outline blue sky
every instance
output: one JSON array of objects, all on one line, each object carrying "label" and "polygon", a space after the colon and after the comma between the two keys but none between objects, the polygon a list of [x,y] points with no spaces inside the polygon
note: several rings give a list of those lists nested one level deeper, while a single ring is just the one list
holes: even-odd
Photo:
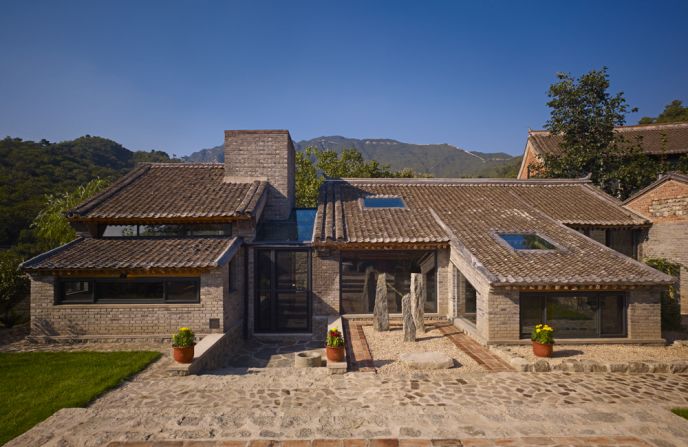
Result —
[{"label": "blue sky", "polygon": [[546,90],[559,70],[579,74],[608,65],[614,91],[624,91],[629,103],[641,111],[628,117],[635,124],[641,115],[657,115],[672,98],[688,101],[687,1],[594,1],[574,2],[552,1],[249,1],[58,1],[5,0],[0,5],[0,136],[59,141],[87,134],[109,137],[132,149],[160,149],[179,155],[222,143],[224,129],[287,128],[297,141],[326,134],[363,138],[382,137],[417,143],[449,143],[475,151],[521,153],[528,128],[541,128],[548,117]]}]

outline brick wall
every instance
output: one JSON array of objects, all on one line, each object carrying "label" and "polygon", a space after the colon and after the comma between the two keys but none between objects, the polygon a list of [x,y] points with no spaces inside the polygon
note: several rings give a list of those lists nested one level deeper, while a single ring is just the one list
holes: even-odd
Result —
[{"label": "brick wall", "polygon": [[630,291],[628,299],[628,309],[627,320],[628,338],[636,340],[657,340],[661,339],[661,316],[660,301],[661,287],[654,287],[652,288],[641,288]]},{"label": "brick wall", "polygon": [[[32,276],[31,281],[31,336],[54,336],[145,335],[168,336],[182,326],[190,327],[197,335],[224,331],[226,327],[241,324],[241,300],[238,293],[230,292],[229,283],[229,266],[225,265],[201,276],[200,304],[104,304],[54,305],[54,276]],[[220,325],[219,329],[210,329],[209,322],[210,318],[219,320]],[[226,304],[230,315],[222,313]]]},{"label": "brick wall", "polygon": [[340,272],[339,267],[340,256],[338,251],[329,252],[315,251],[314,249],[312,257],[312,295],[313,313],[312,326],[314,339],[320,339],[324,337],[327,329],[328,317],[339,315],[340,311],[340,302],[339,287],[340,281],[339,276]]},{"label": "brick wall", "polygon": [[225,177],[256,178],[267,178],[270,184],[268,191],[268,199],[264,212],[264,218],[271,220],[280,220],[288,218],[295,204],[295,153],[293,144],[287,131],[237,131],[227,130],[225,134],[224,152],[225,158]]},{"label": "brick wall", "polygon": [[487,332],[487,337],[488,342],[504,341],[515,341],[520,339],[520,304],[518,291],[493,288],[488,291],[486,302],[485,317],[488,323]]},{"label": "brick wall", "polygon": [[670,179],[627,203],[626,207],[648,218],[654,223],[688,220],[688,184]]}]

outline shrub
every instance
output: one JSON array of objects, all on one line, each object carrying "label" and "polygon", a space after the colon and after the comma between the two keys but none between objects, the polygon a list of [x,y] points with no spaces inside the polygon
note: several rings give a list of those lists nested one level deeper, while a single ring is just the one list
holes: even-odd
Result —
[{"label": "shrub", "polygon": [[183,348],[190,347],[194,345],[195,334],[187,327],[183,327],[178,330],[178,332],[172,336],[173,343],[173,347]]},{"label": "shrub", "polygon": [[534,328],[531,334],[531,340],[541,344],[554,344],[554,339],[553,335],[554,329],[546,324],[537,324]]},{"label": "shrub", "polygon": [[[681,330],[681,321],[680,304],[678,299],[676,285],[674,284],[668,286],[661,296],[661,326],[662,330]],[[643,260],[646,264],[668,275],[678,278],[681,265],[663,258],[651,258]]]},{"label": "shrub", "polygon": [[344,346],[344,340],[342,334],[338,328],[333,328],[328,331],[326,342],[326,347],[338,348]]},{"label": "shrub", "polygon": [[21,257],[11,252],[0,253],[0,314],[3,323],[9,328],[20,320],[15,317],[13,309],[15,305],[28,296],[30,288],[29,278],[19,270],[19,266],[22,261]]}]

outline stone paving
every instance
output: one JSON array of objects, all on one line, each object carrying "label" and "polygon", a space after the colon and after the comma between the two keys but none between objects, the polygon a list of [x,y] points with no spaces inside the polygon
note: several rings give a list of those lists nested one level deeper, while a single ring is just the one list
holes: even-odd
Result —
[{"label": "stone paving", "polygon": [[403,445],[419,445],[429,439],[455,439],[466,445],[529,445],[522,440],[527,437],[533,445],[576,445],[572,439],[583,437],[599,437],[598,445],[653,445],[659,447],[688,445],[688,421],[670,413],[669,408],[688,405],[688,374],[641,374],[623,375],[608,373],[588,374],[499,372],[462,375],[447,369],[443,375],[411,373],[388,376],[360,372],[329,376],[324,368],[299,369],[274,367],[261,369],[229,368],[207,375],[183,377],[160,377],[152,368],[94,402],[90,407],[63,409],[8,445],[13,446],[101,446],[113,441],[130,442],[181,441],[202,441],[270,439],[292,440],[333,439],[404,439]]},{"label": "stone paving", "polygon": [[294,366],[294,356],[300,352],[322,350],[323,342],[310,340],[305,341],[295,340],[291,341],[287,340],[273,341],[254,338],[245,342],[240,350],[232,358],[228,360],[228,366],[236,367],[255,368],[270,368],[274,367],[285,368]]}]

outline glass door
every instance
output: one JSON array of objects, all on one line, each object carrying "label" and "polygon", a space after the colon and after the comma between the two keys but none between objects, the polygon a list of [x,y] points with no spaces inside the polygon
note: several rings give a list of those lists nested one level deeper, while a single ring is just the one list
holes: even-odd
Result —
[{"label": "glass door", "polygon": [[310,251],[302,249],[258,249],[256,253],[256,270],[255,328],[257,332],[310,332],[310,313],[311,309],[310,290]]}]

